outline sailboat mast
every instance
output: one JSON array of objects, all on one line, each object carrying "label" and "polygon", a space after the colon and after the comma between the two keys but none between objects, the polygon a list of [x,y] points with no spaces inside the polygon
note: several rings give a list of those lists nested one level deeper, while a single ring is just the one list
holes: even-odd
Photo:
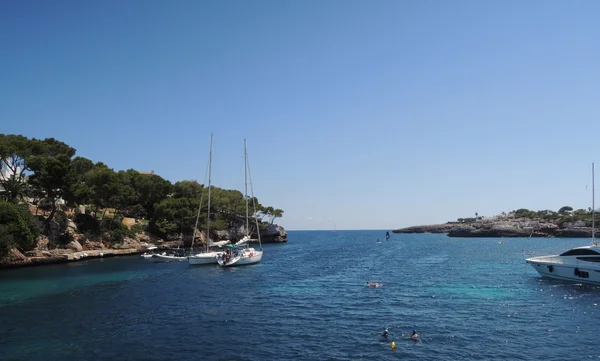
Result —
[{"label": "sailboat mast", "polygon": [[245,151],[246,165],[245,169],[247,169],[247,174],[250,184],[250,189],[252,197],[253,205],[253,217],[255,221],[256,228],[258,239],[260,250],[262,250],[262,244],[258,219],[256,216],[257,211],[256,206],[256,202],[254,198],[254,195],[252,182],[251,173],[248,160],[246,148],[246,141],[244,142],[245,146]]},{"label": "sailboat mast", "polygon": [[244,197],[245,195],[246,216],[246,226],[245,228],[246,232],[246,236],[250,236],[249,227],[249,218],[248,220],[249,214],[248,192],[247,187],[248,187],[247,174],[247,167],[248,163],[247,156],[246,139],[244,139],[244,163],[245,179],[244,177],[245,183],[245,192]]},{"label": "sailboat mast", "polygon": [[208,201],[207,218],[206,241],[206,249],[207,253],[209,251],[210,235],[210,216],[211,194],[211,185],[212,163],[212,154],[213,138],[213,134],[211,132],[210,148],[209,161],[209,165],[208,188]]},{"label": "sailboat mast", "polygon": [[592,214],[592,242],[595,246],[596,245],[595,236],[595,192],[594,171],[594,163],[592,163]]}]

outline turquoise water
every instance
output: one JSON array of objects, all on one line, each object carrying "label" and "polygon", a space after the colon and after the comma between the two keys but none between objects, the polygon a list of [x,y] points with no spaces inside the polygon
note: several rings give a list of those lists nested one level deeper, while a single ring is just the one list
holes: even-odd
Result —
[{"label": "turquoise water", "polygon": [[[386,242],[381,231],[298,231],[289,233],[290,243],[280,245],[266,245],[263,261],[256,265],[224,269],[214,266],[189,267],[186,263],[156,264],[131,256],[0,272],[0,360],[313,360],[395,360],[399,359],[474,360],[573,360],[599,358],[598,331],[600,288],[543,279],[523,260],[530,256],[557,253],[589,241],[573,239],[459,239],[438,235],[394,235]],[[405,340],[414,327],[422,336],[422,342],[415,343]],[[366,281],[384,282],[384,287],[374,289],[366,287]],[[381,340],[379,335],[387,326],[392,334],[388,341]],[[397,350],[391,350],[390,341],[397,341]]]}]

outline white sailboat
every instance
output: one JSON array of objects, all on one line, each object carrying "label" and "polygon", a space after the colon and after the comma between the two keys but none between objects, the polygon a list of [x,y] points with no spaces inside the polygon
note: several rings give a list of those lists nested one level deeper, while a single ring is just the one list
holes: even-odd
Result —
[{"label": "white sailboat", "polygon": [[596,242],[595,235],[595,214],[594,179],[594,165],[592,162],[592,241],[590,245],[577,247],[568,250],[559,255],[554,255],[534,257],[526,259],[526,262],[532,266],[541,276],[569,281],[600,285],[600,245]]},{"label": "white sailboat", "polygon": [[259,249],[257,250],[249,245],[249,242],[256,241],[250,238],[249,227],[249,218],[248,179],[250,175],[250,183],[253,202],[253,214],[256,214],[256,205],[254,202],[254,197],[251,178],[249,171],[248,158],[247,154],[246,139],[244,139],[245,181],[246,220],[245,231],[245,236],[234,245],[228,245],[225,253],[218,256],[217,260],[220,266],[227,267],[259,263],[262,259],[263,253],[258,220],[254,217],[256,224],[258,238],[256,239],[259,244]]},{"label": "white sailboat", "polygon": [[[208,187],[208,204],[206,234],[205,240],[206,242],[206,249],[202,252],[198,252],[187,257],[188,261],[190,265],[194,265],[217,264],[217,256],[223,253],[222,251],[211,250],[210,247],[220,247],[230,242],[228,241],[212,242],[210,239],[210,217],[211,195],[211,185],[212,163],[212,150],[213,136],[211,133],[209,164]],[[194,228],[194,233],[192,239],[192,251],[196,234],[200,212],[202,205],[202,199],[201,201],[198,210],[196,221]]]}]

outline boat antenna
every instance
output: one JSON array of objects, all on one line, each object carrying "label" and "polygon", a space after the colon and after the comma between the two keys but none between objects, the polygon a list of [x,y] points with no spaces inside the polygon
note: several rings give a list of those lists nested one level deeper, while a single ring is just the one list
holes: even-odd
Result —
[{"label": "boat antenna", "polygon": [[594,168],[594,163],[592,163],[592,244],[597,246],[597,242],[595,240],[595,195]]}]

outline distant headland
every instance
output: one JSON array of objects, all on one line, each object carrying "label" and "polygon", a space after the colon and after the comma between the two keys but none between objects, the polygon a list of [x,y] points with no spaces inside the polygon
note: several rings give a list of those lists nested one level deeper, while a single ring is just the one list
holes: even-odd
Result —
[{"label": "distant headland", "polygon": [[589,238],[592,234],[592,210],[579,209],[575,210],[569,206],[565,206],[556,211],[548,210],[534,211],[522,208],[514,211],[493,216],[480,216],[477,212],[473,218],[460,218],[456,221],[439,224],[414,226],[393,230],[392,233],[445,233],[450,237],[476,237],[480,238],[491,237],[552,237]]}]

